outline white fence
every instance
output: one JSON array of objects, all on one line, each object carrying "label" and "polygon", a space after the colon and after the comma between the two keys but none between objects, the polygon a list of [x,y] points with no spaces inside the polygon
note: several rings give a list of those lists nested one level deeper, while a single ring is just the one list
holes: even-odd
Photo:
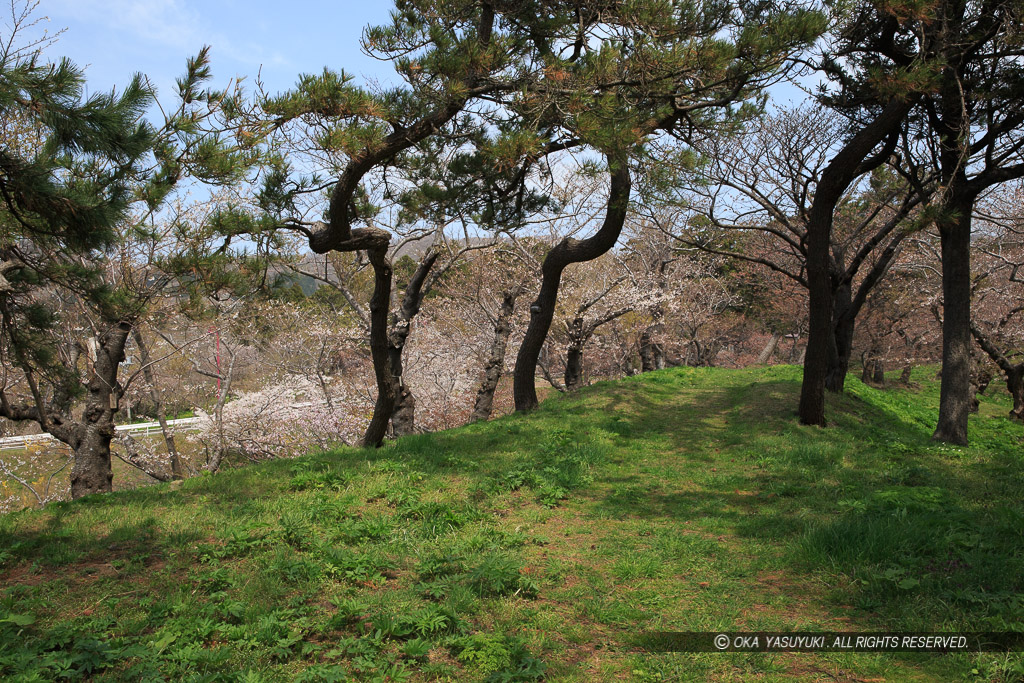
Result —
[{"label": "white fence", "polygon": [[[0,451],[9,450],[20,450],[35,444],[44,444],[54,440],[53,436],[47,433],[7,437],[0,438]],[[125,425],[117,425],[115,429],[117,433],[125,433],[133,435],[147,435],[161,432],[159,422],[147,422]],[[167,424],[177,430],[179,426],[188,429],[188,426],[198,422],[201,418],[194,417],[166,421]]]}]

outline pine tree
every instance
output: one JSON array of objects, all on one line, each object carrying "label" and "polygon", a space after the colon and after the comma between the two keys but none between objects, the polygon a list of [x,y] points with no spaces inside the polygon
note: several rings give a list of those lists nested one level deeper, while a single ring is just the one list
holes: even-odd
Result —
[{"label": "pine tree", "polygon": [[190,177],[209,182],[231,182],[244,172],[248,151],[211,127],[211,114],[230,101],[229,93],[199,91],[199,84],[209,78],[208,51],[204,48],[179,83],[180,105],[158,130],[142,119],[155,96],[141,76],[135,76],[124,91],[83,98],[83,73],[66,60],[46,65],[38,53],[16,56],[0,66],[0,113],[6,122],[16,122],[0,151],[0,195],[3,201],[0,219],[0,246],[4,278],[0,293],[0,340],[13,366],[20,370],[28,393],[17,397],[11,386],[0,387],[0,416],[15,420],[31,420],[72,449],[71,497],[111,490],[112,477],[110,445],[124,387],[119,375],[130,336],[147,311],[156,286],[168,280],[132,274],[133,264],[121,254],[133,242],[151,239],[145,222],[160,210],[182,178]]},{"label": "pine tree", "polygon": [[[516,220],[516,211],[527,211],[523,189],[543,158],[572,149],[603,159],[612,179],[606,224],[589,240],[567,242],[552,250],[516,372],[516,407],[527,409],[537,402],[532,388],[538,352],[549,330],[561,272],[570,264],[599,256],[615,244],[627,211],[632,183],[630,166],[644,159],[644,145],[657,135],[685,139],[692,131],[708,129],[751,109],[732,105],[756,98],[757,90],[792,50],[807,43],[822,27],[815,12],[790,11],[770,3],[694,3],[653,0],[631,3],[493,3],[486,0],[451,3],[405,0],[398,3],[390,25],[365,32],[366,48],[392,61],[406,82],[403,87],[376,93],[353,85],[342,71],[302,77],[293,92],[264,101],[264,109],[292,150],[313,148],[322,172],[300,179],[282,161],[263,194],[280,226],[302,231],[314,252],[366,250],[376,276],[371,305],[371,345],[378,388],[377,406],[363,443],[379,445],[395,405],[386,335],[392,271],[387,255],[391,234],[374,226],[368,180],[398,173],[416,147],[438,136],[455,144],[475,145],[479,154],[460,157],[483,195],[499,199],[493,212],[481,211],[481,221]],[[317,192],[329,187],[321,221],[304,218],[318,210]],[[486,136],[460,135],[483,124]],[[453,201],[452,195],[426,197],[431,202]]]}]

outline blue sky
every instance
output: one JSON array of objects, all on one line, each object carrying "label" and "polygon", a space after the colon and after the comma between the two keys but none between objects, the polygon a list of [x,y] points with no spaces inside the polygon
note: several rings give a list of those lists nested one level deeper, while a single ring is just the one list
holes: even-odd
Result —
[{"label": "blue sky", "polygon": [[[174,99],[174,79],[184,72],[185,59],[210,44],[214,77],[209,87],[225,88],[235,76],[247,76],[247,90],[251,92],[258,74],[271,94],[290,88],[300,73],[319,72],[325,66],[346,71],[361,80],[395,81],[392,67],[362,54],[360,39],[364,26],[388,21],[391,0],[337,1],[195,0],[40,0],[35,16],[48,18],[36,27],[53,33],[66,27],[59,41],[46,52],[51,60],[64,55],[85,69],[90,92],[122,88],[136,71],[146,74],[157,88],[160,100],[171,104]],[[774,90],[777,104],[804,99],[802,94],[791,86]]]},{"label": "blue sky", "polygon": [[358,77],[385,81],[393,75],[390,66],[361,54],[359,40],[364,26],[388,21],[391,2],[306,2],[268,2],[256,0],[41,0],[35,15],[49,18],[36,28],[45,28],[51,33],[66,27],[59,41],[45,53],[50,60],[64,55],[85,69],[89,89],[93,92],[123,87],[135,71],[145,73],[158,88],[160,100],[173,102],[174,79],[183,72],[186,58],[196,53],[205,44],[212,46],[213,87],[225,87],[234,76],[246,76],[250,92],[258,72],[269,91],[276,92],[292,87],[299,73],[318,72],[325,66],[341,69]]}]

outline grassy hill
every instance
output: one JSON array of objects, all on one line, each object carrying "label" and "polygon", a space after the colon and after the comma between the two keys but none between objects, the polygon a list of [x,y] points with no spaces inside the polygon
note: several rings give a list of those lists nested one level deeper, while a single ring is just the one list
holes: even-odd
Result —
[{"label": "grassy hill", "polygon": [[635,645],[642,631],[789,630],[924,631],[1021,629],[1024,586],[1024,426],[1007,421],[1008,398],[983,398],[981,414],[972,417],[972,446],[963,449],[929,443],[938,404],[933,372],[918,372],[916,390],[873,389],[851,377],[847,396],[829,398],[830,429],[802,428],[794,421],[800,369],[779,367],[749,370],[677,369],[589,387],[578,396],[548,399],[535,413],[403,440],[376,451],[349,449],[87,499],[0,518],[0,679],[252,681],[410,680],[877,681],[1022,680],[1021,655],[643,653]]}]

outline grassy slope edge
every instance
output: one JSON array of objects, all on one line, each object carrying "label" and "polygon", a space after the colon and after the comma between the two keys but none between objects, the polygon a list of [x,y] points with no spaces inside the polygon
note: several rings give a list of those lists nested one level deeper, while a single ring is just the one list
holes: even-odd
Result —
[{"label": "grassy slope edge", "polygon": [[534,413],[401,440],[376,451],[351,449],[247,467],[170,486],[152,486],[0,517],[0,679],[13,680],[331,681],[336,680],[637,680],[880,681],[1019,680],[1024,674],[1020,655],[744,654],[643,654],[630,645],[641,631],[793,630],[1020,630],[1024,604],[1023,427],[1006,419],[1007,397],[985,398],[972,423],[972,446],[958,449],[929,442],[938,399],[932,371],[919,370],[914,390],[877,390],[850,378],[848,395],[830,398],[831,429],[802,428],[795,423],[798,367],[739,370],[680,368],[598,385],[547,401]]}]

